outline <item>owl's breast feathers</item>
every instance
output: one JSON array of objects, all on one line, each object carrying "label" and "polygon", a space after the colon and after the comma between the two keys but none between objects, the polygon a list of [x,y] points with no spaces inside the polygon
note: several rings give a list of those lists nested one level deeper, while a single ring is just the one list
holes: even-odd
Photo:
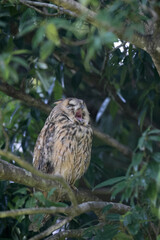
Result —
[{"label": "owl's breast feathers", "polygon": [[51,117],[49,116],[44,126],[41,131],[39,136],[37,140],[34,152],[34,161],[33,163],[35,167],[45,173],[54,174],[58,174],[62,175],[67,182],[72,185],[76,182],[75,181],[81,177],[87,169],[89,165],[91,156],[92,134],[92,130],[89,124],[86,126],[67,120],[67,116],[63,116],[63,113],[58,119],[57,115],[51,122]]}]

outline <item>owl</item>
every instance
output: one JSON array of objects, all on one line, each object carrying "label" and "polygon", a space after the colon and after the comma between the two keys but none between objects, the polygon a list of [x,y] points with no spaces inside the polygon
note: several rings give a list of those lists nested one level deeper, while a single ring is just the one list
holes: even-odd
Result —
[{"label": "owl", "polygon": [[91,156],[92,134],[92,129],[90,123],[89,113],[85,104],[82,100],[75,98],[67,98],[67,99],[58,101],[48,117],[39,135],[35,146],[33,160],[33,165],[39,170],[47,174],[60,175],[65,179],[68,184],[74,187],[75,181],[81,178],[87,169],[89,165]]}]

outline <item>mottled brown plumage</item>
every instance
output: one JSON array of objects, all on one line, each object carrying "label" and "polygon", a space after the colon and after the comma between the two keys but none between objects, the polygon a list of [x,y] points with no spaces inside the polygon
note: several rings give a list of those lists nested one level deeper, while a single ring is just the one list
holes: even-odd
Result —
[{"label": "mottled brown plumage", "polygon": [[88,167],[90,162],[91,153],[92,135],[92,131],[89,120],[89,113],[85,104],[82,100],[74,98],[67,98],[66,100],[58,101],[48,117],[40,133],[35,146],[34,153],[33,163],[36,168],[41,171],[45,173],[59,175],[63,176],[68,183],[73,186],[76,180],[80,178],[84,174]]}]

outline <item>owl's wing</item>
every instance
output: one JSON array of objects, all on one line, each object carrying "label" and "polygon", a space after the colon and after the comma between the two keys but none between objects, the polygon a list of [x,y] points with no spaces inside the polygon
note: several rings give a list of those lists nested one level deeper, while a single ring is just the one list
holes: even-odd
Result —
[{"label": "owl's wing", "polygon": [[33,164],[37,169],[45,173],[52,173],[54,172],[54,168],[52,160],[51,160],[52,158],[54,146],[55,128],[55,124],[52,122],[46,121],[46,122],[39,135],[34,149]]}]

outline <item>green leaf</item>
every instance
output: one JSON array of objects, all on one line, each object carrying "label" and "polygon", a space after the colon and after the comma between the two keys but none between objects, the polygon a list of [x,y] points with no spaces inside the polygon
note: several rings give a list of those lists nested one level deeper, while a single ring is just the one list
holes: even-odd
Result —
[{"label": "green leaf", "polygon": [[45,205],[46,200],[42,192],[36,192],[35,191],[34,196],[37,200],[40,200],[38,201],[44,205]]},{"label": "green leaf", "polygon": [[29,68],[28,64],[23,58],[17,57],[12,57],[12,61],[15,62],[16,62],[20,65],[27,69]]},{"label": "green leaf", "polygon": [[59,46],[60,44],[60,42],[58,32],[55,25],[52,23],[48,23],[45,29],[47,38],[49,38],[47,39],[51,41],[55,44],[53,45]]},{"label": "green leaf", "polygon": [[20,50],[16,50],[12,52],[12,55],[17,55],[26,54],[30,54],[32,52],[26,49],[18,49]]},{"label": "green leaf", "polygon": [[14,199],[14,201],[16,204],[15,208],[17,209],[18,208],[24,207],[23,206],[28,196],[26,196],[22,198],[18,198]]},{"label": "green leaf", "polygon": [[55,192],[56,188],[55,187],[53,188],[49,191],[47,195],[47,199],[51,199],[50,198],[53,194]]},{"label": "green leaf", "polygon": [[126,233],[120,232],[115,236],[114,235],[114,239],[117,240],[134,240],[132,236],[127,235]]},{"label": "green leaf", "polygon": [[96,235],[94,239],[97,240],[105,239],[110,240],[117,234],[119,226],[118,224],[114,225],[105,225],[102,230],[99,230]]},{"label": "green leaf", "polygon": [[145,148],[149,150],[150,152],[154,152],[153,151],[152,141],[148,141],[150,140],[146,141],[145,142]]},{"label": "green leaf", "polygon": [[25,186],[24,188],[21,188],[14,192],[13,195],[16,195],[18,193],[22,193],[20,194],[26,195],[28,190]]},{"label": "green leaf", "polygon": [[32,20],[29,25],[28,23],[28,26],[24,27],[24,29],[20,31],[17,35],[17,38],[19,38],[34,30],[37,26],[34,24],[33,24]]},{"label": "green leaf", "polygon": [[109,44],[110,45],[112,43],[117,41],[118,40],[116,35],[112,32],[109,32],[104,31],[100,32],[100,38],[103,44]]},{"label": "green leaf", "polygon": [[121,192],[121,191],[125,189],[126,186],[124,181],[118,183],[114,186],[113,190],[114,189],[112,192],[112,195],[111,196],[113,200],[117,194]]},{"label": "green leaf", "polygon": [[36,71],[36,73],[44,88],[46,92],[47,92],[50,86],[48,80],[43,76],[45,75],[42,75],[40,71]]},{"label": "green leaf", "polygon": [[158,235],[156,239],[156,240],[160,240],[160,235]]},{"label": "green leaf", "polygon": [[157,153],[152,154],[152,158],[157,162],[160,163],[160,152],[155,152]]},{"label": "green leaf", "polygon": [[156,202],[158,191],[156,183],[152,181],[148,186],[146,193],[148,197],[151,201],[154,206],[156,205]]},{"label": "green leaf", "polygon": [[43,26],[39,28],[35,34],[32,40],[32,45],[33,49],[37,48],[41,42],[42,42],[45,37],[45,29]]},{"label": "green leaf", "polygon": [[54,95],[54,99],[57,100],[61,99],[62,98],[63,90],[61,85],[56,79],[54,89],[53,88]]},{"label": "green leaf", "polygon": [[36,206],[37,200],[33,197],[32,197],[28,199],[25,205],[26,208],[31,208]]},{"label": "green leaf", "polygon": [[146,116],[148,107],[146,106],[141,112],[138,119],[138,123],[140,126],[141,131],[142,129],[145,117]]},{"label": "green leaf", "polygon": [[150,134],[160,134],[160,130],[158,129],[152,129],[154,130],[150,130],[149,133]]},{"label": "green leaf", "polygon": [[44,70],[48,69],[48,65],[44,62],[37,62],[37,67]]},{"label": "green leaf", "polygon": [[121,214],[120,216],[120,214],[112,213],[108,213],[106,217],[106,220],[110,221],[114,221],[118,222],[120,219]]},{"label": "green leaf", "polygon": [[42,45],[40,49],[40,57],[42,61],[45,61],[49,55],[53,52],[54,46],[53,42],[48,40],[49,41],[47,41],[44,43]]},{"label": "green leaf", "polygon": [[125,180],[127,178],[124,176],[120,176],[122,177],[118,177],[107,180],[101,183],[96,186],[95,186],[93,190],[101,187],[112,185],[121,181]]},{"label": "green leaf", "polygon": [[137,166],[141,163],[143,159],[143,154],[144,156],[143,152],[141,153],[142,152],[138,153],[134,153],[132,159],[132,166],[136,167]]},{"label": "green leaf", "polygon": [[149,136],[148,139],[152,141],[160,141],[160,136]]},{"label": "green leaf", "polygon": [[144,151],[145,147],[145,141],[146,137],[142,135],[143,136],[139,138],[138,144],[138,148],[143,151]]}]

